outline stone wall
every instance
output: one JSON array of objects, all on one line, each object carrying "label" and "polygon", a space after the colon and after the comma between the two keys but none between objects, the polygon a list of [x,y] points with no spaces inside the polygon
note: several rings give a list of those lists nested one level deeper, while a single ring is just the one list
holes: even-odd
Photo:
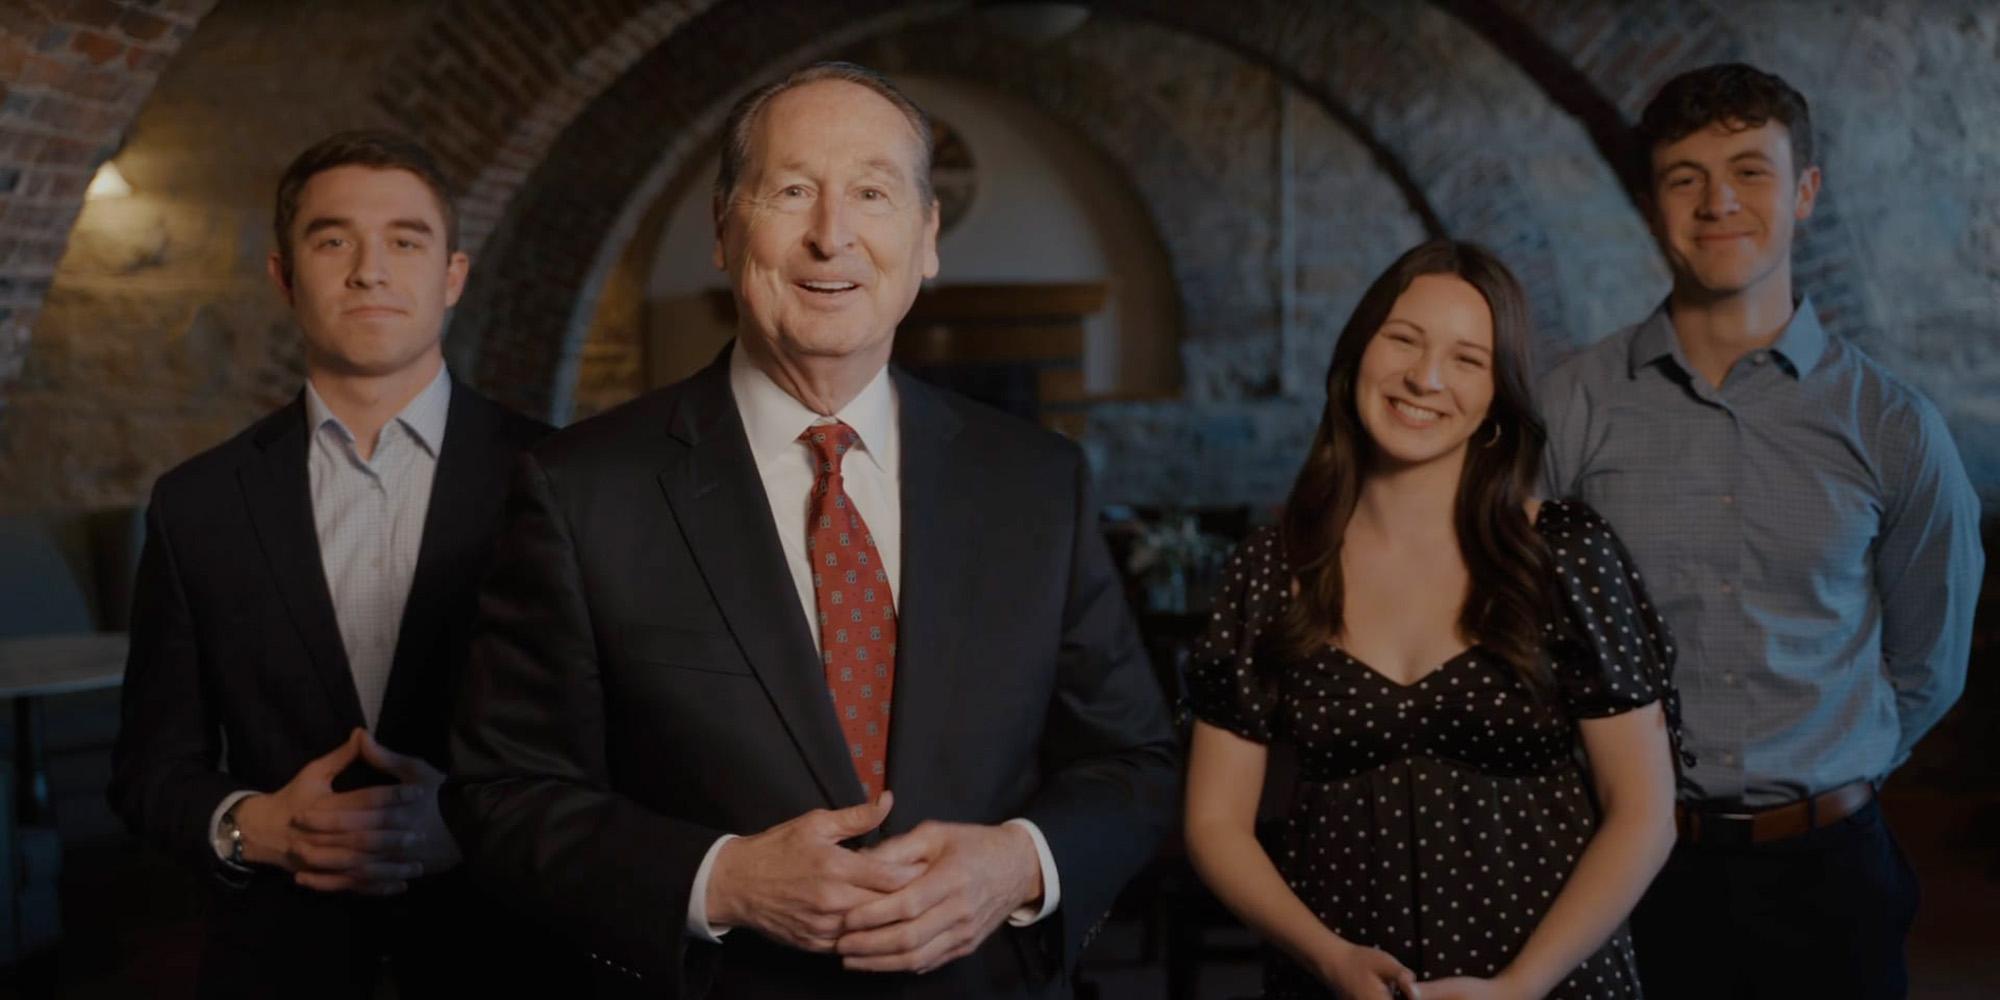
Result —
[{"label": "stone wall", "polygon": [[127,123],[153,88],[153,83],[215,0],[142,3],[131,0],[83,0],[71,3],[0,3],[0,420],[12,395],[7,388],[20,373],[29,343],[85,192],[100,164],[116,151]]},{"label": "stone wall", "polygon": [[1810,17],[1811,4],[1765,0],[1733,13],[1744,37],[1761,40],[1750,53],[1809,95],[1823,152],[1826,188],[1840,198],[1852,301],[1866,307],[1866,322],[1846,331],[1862,348],[1929,396],[1942,410],[1990,512],[2000,511],[2000,183],[2000,6],[1981,2],[1858,4],[1842,17]]},{"label": "stone wall", "polygon": [[[2000,503],[2000,206],[1991,178],[2000,158],[2000,10],[1974,0],[1907,0],[1830,8],[1801,0],[1632,4],[1608,0],[1391,0],[1305,5],[1266,0],[1100,3],[1079,31],[1034,43],[981,30],[965,3],[819,3],[806,0],[585,0],[559,8],[526,0],[300,0],[284,4],[120,3],[77,0],[0,7],[0,189],[0,374],[0,510],[132,502],[162,470],[288,396],[298,379],[297,338],[262,276],[271,189],[285,160],[332,127],[397,123],[438,146],[458,183],[476,260],[472,290],[448,341],[457,369],[527,409],[563,410],[578,383],[588,318],[653,197],[710,132],[730,97],[803,59],[842,52],[1003,88],[1092,138],[1127,177],[1155,223],[1181,297],[1181,397],[1098,407],[1086,439],[1116,500],[1271,504],[1281,495],[1319,404],[1318,373],[1354,294],[1398,248],[1434,231],[1477,239],[1500,249],[1532,289],[1547,356],[1639,317],[1665,290],[1664,272],[1607,154],[1624,124],[1665,76],[1705,60],[1746,57],[1787,75],[1813,98],[1825,154],[1828,199],[1799,252],[1800,273],[1825,317],[1939,402],[1990,506]],[[81,185],[121,135],[132,198],[81,205]]]}]

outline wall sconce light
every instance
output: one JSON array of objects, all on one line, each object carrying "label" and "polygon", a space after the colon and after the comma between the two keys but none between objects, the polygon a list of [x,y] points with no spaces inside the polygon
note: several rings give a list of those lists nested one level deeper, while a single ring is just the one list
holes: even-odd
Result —
[{"label": "wall sconce light", "polygon": [[112,161],[107,159],[98,169],[85,193],[86,200],[95,200],[126,197],[132,195],[132,188]]}]

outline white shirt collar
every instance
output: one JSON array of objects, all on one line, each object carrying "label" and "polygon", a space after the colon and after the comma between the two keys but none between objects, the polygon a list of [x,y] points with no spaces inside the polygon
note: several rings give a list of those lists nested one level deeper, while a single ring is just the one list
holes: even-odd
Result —
[{"label": "white shirt collar", "polygon": [[[784,390],[749,359],[739,341],[731,346],[729,369],[730,385],[754,458],[760,464],[796,453],[798,435],[824,419]],[[896,398],[886,364],[855,398],[833,416],[857,432],[861,450],[882,473],[892,474],[897,467]]]},{"label": "white shirt collar", "polygon": [[[396,415],[395,419],[403,424],[434,459],[440,452],[448,418],[451,383],[447,368],[441,365],[434,379]],[[308,425],[315,433],[329,422],[351,443],[354,439],[353,433],[330,409],[308,379],[305,388]]]}]

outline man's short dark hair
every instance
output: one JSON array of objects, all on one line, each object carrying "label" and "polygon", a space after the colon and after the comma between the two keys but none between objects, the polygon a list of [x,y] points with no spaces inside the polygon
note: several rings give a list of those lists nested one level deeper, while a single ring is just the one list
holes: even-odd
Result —
[{"label": "man's short dark hair", "polygon": [[442,171],[425,146],[402,134],[384,130],[352,130],[333,134],[306,149],[287,167],[278,184],[274,217],[274,234],[286,282],[291,281],[293,262],[290,231],[296,221],[301,191],[314,175],[342,166],[359,166],[380,169],[401,169],[413,174],[433,191],[443,217],[447,252],[455,252],[459,245],[458,221],[455,203]]},{"label": "man's short dark hair", "polygon": [[913,180],[927,213],[935,200],[930,177],[935,141],[929,116],[879,72],[851,62],[825,61],[811,64],[774,83],[761,87],[741,99],[730,111],[723,127],[723,146],[713,194],[715,215],[720,220],[748,159],[751,139],[759,116],[771,100],[783,93],[819,81],[836,80],[851,83],[869,89],[896,107],[905,117],[919,141],[919,160]]},{"label": "man's short dark hair", "polygon": [[1644,192],[1652,190],[1652,153],[1658,148],[1716,124],[1754,128],[1775,120],[1786,127],[1793,156],[1794,176],[1816,163],[1807,99],[1780,77],[1741,63],[1724,63],[1688,71],[1669,80],[1643,110],[1637,128],[1638,140],[1633,175]]}]

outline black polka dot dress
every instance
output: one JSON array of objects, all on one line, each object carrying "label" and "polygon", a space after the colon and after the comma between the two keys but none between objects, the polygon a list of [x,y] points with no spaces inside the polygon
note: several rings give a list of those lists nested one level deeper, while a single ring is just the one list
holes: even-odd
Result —
[{"label": "black polka dot dress", "polygon": [[[1577,719],[1613,715],[1663,699],[1676,732],[1678,711],[1671,685],[1672,640],[1650,605],[1628,555],[1600,516],[1579,502],[1545,503],[1536,523],[1555,560],[1567,629],[1548,629],[1557,691],[1537,699],[1507,664],[1474,645],[1407,687],[1393,682],[1336,648],[1300,661],[1276,654],[1273,640],[1292,584],[1275,529],[1260,529],[1243,543],[1229,565],[1210,629],[1195,651],[1189,678],[1191,706],[1198,718],[1261,743],[1289,742],[1298,756],[1299,782],[1279,842],[1264,845],[1295,893],[1343,939],[1388,951],[1423,979],[1460,975],[1492,977],[1518,952],[1562,887],[1596,826],[1596,814],[1577,755]],[[1631,943],[1623,928],[1549,995],[1563,998],[1640,996]],[[1269,997],[1321,997],[1330,992],[1308,972],[1274,951],[1265,974]]]}]

